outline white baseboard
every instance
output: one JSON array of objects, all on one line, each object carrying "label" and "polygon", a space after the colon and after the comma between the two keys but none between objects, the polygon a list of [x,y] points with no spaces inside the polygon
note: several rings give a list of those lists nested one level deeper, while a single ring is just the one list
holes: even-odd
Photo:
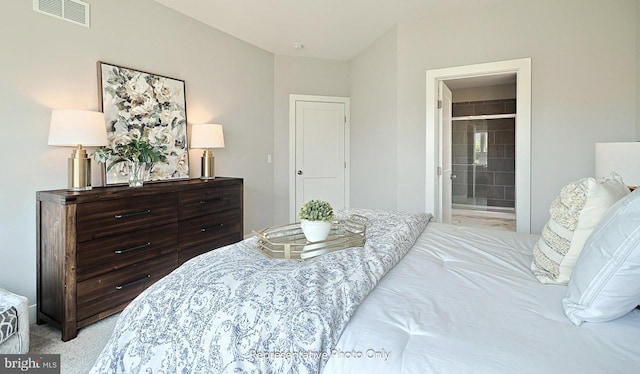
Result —
[{"label": "white baseboard", "polygon": [[29,305],[28,310],[30,324],[36,323],[37,321],[37,304],[34,304],[30,306]]}]

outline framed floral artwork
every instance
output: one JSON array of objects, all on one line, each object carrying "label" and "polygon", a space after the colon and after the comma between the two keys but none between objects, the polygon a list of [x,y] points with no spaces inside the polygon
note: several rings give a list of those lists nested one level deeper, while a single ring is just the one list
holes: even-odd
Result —
[{"label": "framed floral artwork", "polygon": [[[99,103],[104,114],[107,129],[108,147],[112,148],[119,144],[124,144],[135,138],[147,139],[152,145],[165,146],[166,162],[155,163],[149,170],[146,180],[157,181],[189,178],[185,81],[98,61],[98,69]],[[126,163],[120,163],[106,172],[105,184],[119,184],[128,182],[128,169]]]}]

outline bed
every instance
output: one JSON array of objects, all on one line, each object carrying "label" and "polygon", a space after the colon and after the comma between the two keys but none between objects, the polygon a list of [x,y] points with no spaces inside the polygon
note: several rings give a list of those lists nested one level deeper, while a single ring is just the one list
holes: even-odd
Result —
[{"label": "bed", "polygon": [[567,373],[625,373],[637,371],[640,366],[640,312],[634,310],[610,322],[573,324],[562,309],[568,286],[541,284],[530,269],[538,236],[485,229],[474,229],[430,222],[430,215],[356,210],[369,218],[366,247],[343,250],[300,263],[266,258],[255,250],[255,237],[191,260],[140,295],[120,316],[113,335],[92,369],[92,373],[194,373],[198,372],[393,373]]},{"label": "bed", "polygon": [[[638,310],[614,321],[574,326],[565,315],[561,303],[568,287],[540,284],[531,273],[532,249],[539,236],[502,231],[468,228],[431,222],[403,260],[388,273],[358,308],[334,349],[336,354],[326,363],[325,372],[332,373],[635,373],[640,369],[640,314]],[[363,359],[351,358],[360,353]]]}]

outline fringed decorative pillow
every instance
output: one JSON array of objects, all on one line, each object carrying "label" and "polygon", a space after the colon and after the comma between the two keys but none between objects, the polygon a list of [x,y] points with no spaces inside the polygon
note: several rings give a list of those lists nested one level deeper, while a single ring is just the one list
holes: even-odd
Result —
[{"label": "fringed decorative pillow", "polygon": [[544,227],[540,239],[534,248],[531,269],[533,273],[541,283],[560,284],[567,284],[574,266],[590,234],[609,208],[619,200],[630,192],[628,188],[617,174],[613,173],[610,176],[598,179],[592,178],[584,178],[569,184],[562,188],[560,194],[552,203],[549,211],[551,217]]}]

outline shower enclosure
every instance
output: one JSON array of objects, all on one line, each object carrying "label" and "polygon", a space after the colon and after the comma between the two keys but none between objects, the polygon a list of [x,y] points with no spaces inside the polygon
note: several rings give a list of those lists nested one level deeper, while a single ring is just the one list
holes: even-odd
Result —
[{"label": "shower enclosure", "polygon": [[[489,114],[456,116],[454,103],[454,116],[452,120],[452,208],[480,211],[514,213],[515,204],[515,114]],[[484,103],[473,103],[478,106]]]}]

